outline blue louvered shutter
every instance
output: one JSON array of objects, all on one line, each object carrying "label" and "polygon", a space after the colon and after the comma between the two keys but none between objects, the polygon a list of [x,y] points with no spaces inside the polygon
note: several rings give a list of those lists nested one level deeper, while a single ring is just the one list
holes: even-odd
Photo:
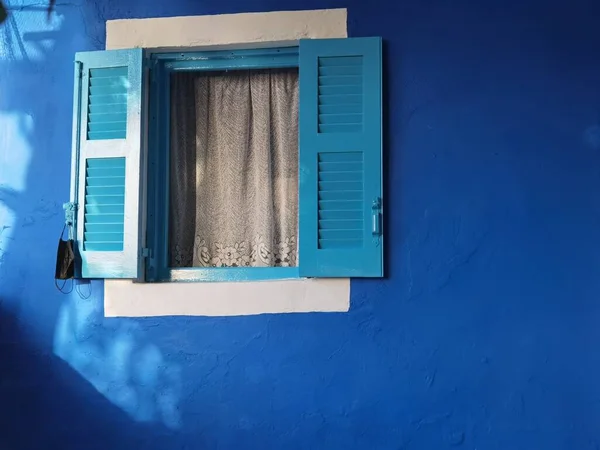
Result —
[{"label": "blue louvered shutter", "polygon": [[140,271],[140,198],[142,122],[143,53],[141,49],[76,53],[76,64],[72,178],[71,197],[77,208],[75,236],[81,257],[81,276],[85,278],[138,278]]},{"label": "blue louvered shutter", "polygon": [[352,38],[348,39],[301,40],[299,54],[300,91],[299,148],[299,261],[300,275],[308,277],[383,277],[382,224],[382,180],[381,45],[381,38]]}]

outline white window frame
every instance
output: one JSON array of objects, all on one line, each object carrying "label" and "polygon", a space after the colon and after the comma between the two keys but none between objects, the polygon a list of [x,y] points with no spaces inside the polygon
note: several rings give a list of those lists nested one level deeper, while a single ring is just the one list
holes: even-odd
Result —
[{"label": "white window frame", "polygon": [[[345,312],[349,311],[350,291],[350,279],[304,279],[238,282],[200,283],[135,283],[130,280],[107,280],[105,282],[105,316],[110,317],[130,317],[176,315],[201,316],[229,316],[271,313],[312,312]],[[235,49],[283,46],[297,46],[299,39],[347,38],[347,9],[328,10],[296,11],[146,19],[116,20],[107,22],[107,50],[137,47],[160,51],[176,51],[181,48],[202,50]]]}]

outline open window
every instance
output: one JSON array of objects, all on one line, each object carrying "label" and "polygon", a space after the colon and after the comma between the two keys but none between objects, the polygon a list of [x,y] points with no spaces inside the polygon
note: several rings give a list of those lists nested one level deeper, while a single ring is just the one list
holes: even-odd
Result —
[{"label": "open window", "polygon": [[141,49],[77,53],[72,193],[72,202],[78,205],[75,236],[82,259],[81,276],[89,278],[132,278],[141,281],[222,281],[317,277],[382,277],[381,86],[381,41],[378,37],[353,39],[301,40],[299,47],[256,50],[145,54]]}]

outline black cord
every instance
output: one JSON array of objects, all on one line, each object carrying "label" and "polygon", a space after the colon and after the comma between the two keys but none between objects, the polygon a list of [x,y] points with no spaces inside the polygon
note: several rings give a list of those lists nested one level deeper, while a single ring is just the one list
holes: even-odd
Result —
[{"label": "black cord", "polygon": [[[85,296],[81,291],[80,287],[82,283],[77,283],[74,278],[70,278],[71,284],[70,289],[66,292],[65,287],[69,279],[65,279],[62,285],[63,286],[59,286],[58,279],[55,278],[55,286],[60,293],[67,294],[73,293],[74,288],[77,293],[81,299],[89,299],[92,294],[92,288],[90,280],[86,280],[89,287],[89,292]],[[66,221],[60,235],[60,240],[62,240],[67,226]],[[73,223],[69,222],[68,226],[72,228],[72,224]],[[69,240],[72,240],[70,236]]]},{"label": "black cord", "polygon": [[55,277],[54,283],[55,282],[56,289],[63,294],[70,294],[73,290],[74,283],[73,279],[70,280],[71,282],[71,286],[70,290],[66,291],[65,292],[64,288],[69,280],[65,280],[64,281],[62,286],[60,288],[58,282],[58,281]]},{"label": "black cord", "polygon": [[88,281],[89,291],[89,292],[86,297],[82,294],[80,288],[81,284],[76,284],[76,291],[80,298],[85,300],[90,298],[92,294],[92,290],[91,281]]}]

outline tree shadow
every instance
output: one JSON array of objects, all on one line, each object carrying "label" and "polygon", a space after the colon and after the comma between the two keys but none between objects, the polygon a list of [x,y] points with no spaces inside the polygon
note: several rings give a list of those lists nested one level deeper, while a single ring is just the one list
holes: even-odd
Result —
[{"label": "tree shadow", "polygon": [[[2,412],[0,422],[0,446],[3,450],[84,449],[131,449],[135,448],[154,449],[177,448],[176,438],[171,431],[162,426],[134,422],[120,409],[115,406],[67,364],[47,351],[39,350],[24,344],[25,338],[16,319],[4,310],[0,308],[0,403]],[[102,440],[94,441],[100,435]]]},{"label": "tree shadow", "polygon": [[[77,298],[76,291],[67,297],[55,289],[53,280],[57,242],[64,223],[62,204],[69,200],[74,55],[76,51],[100,49],[104,24],[93,2],[58,3],[52,22],[46,20],[46,4],[32,1],[8,4],[10,15],[6,23],[0,26],[0,222],[0,409],[0,446],[1,450],[124,448],[167,449],[180,447],[172,424],[162,425],[156,421],[157,413],[145,417],[140,411],[155,411],[158,403],[163,402],[163,408],[177,408],[179,399],[165,398],[165,379],[171,373],[164,369],[153,386],[144,376],[158,371],[146,370],[160,360],[165,368],[172,367],[156,346],[152,346],[131,320],[104,320],[102,308],[102,283],[92,282],[89,303]],[[116,350],[124,341],[124,336],[133,341],[128,368],[123,378],[113,377]],[[57,331],[63,331],[60,352],[56,349]],[[68,326],[58,330],[66,313]],[[130,396],[123,401],[123,391]],[[93,311],[85,310],[92,303]]]}]

